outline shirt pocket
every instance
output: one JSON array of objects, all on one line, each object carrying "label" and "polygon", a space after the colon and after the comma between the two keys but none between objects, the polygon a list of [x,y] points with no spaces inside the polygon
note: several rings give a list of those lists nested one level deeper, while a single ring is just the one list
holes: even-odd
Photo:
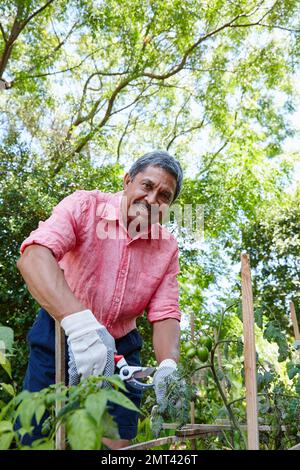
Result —
[{"label": "shirt pocket", "polygon": [[161,278],[157,277],[145,272],[140,272],[137,279],[137,283],[134,294],[134,302],[135,310],[141,313],[146,308],[159,285],[161,281]]}]

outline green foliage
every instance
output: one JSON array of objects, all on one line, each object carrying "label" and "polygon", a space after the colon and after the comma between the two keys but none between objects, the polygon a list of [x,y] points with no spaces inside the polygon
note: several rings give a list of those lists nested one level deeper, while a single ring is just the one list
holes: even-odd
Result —
[{"label": "green foliage", "polygon": [[[4,97],[3,109],[6,132],[12,126],[21,126],[36,140],[45,158],[51,159],[55,168],[63,166],[74,157],[78,159],[83,148],[86,157],[90,154],[130,158],[136,156],[144,146],[159,147],[175,147],[174,151],[183,157],[200,139],[204,141],[202,133],[205,127],[216,151],[228,145],[224,152],[216,154],[221,158],[226,155],[255,160],[262,153],[270,156],[279,155],[282,141],[291,131],[285,116],[285,109],[292,106],[294,89],[292,81],[297,54],[299,3],[291,0],[287,8],[280,8],[282,2],[272,1],[266,11],[264,5],[254,1],[239,0],[232,4],[224,0],[216,0],[201,4],[193,0],[183,2],[159,0],[149,2],[142,0],[106,0],[97,4],[90,0],[54,1],[36,15],[43,2],[1,2],[2,30],[0,41],[1,76],[8,77],[11,87]],[[215,151],[202,149],[198,163],[203,170],[213,164]],[[15,17],[21,25],[9,48],[6,41],[12,30]],[[279,92],[286,106],[280,109],[275,102]],[[241,165],[240,169],[247,175],[250,171]]]},{"label": "green foliage", "polygon": [[[67,430],[68,444],[72,450],[97,450],[102,448],[102,437],[114,439],[119,439],[118,428],[108,411],[108,400],[128,409],[139,411],[133,403],[121,392],[127,390],[118,376],[106,377],[91,377],[74,387],[67,387],[61,384],[53,385],[38,392],[33,393],[26,391],[16,394],[12,384],[2,383],[1,387],[14,398],[0,404],[0,449],[5,450],[10,448],[39,450],[44,449],[54,449],[55,430],[60,426],[65,425]],[[34,442],[30,448],[22,443],[22,436],[33,431],[33,419],[37,425],[43,421],[42,429],[45,437]],[[10,364],[7,358],[2,358],[0,364],[11,378]],[[55,405],[58,400],[63,402],[63,406],[58,415],[55,417]],[[102,382],[109,383],[109,388],[101,388]],[[20,424],[17,429],[15,425],[18,418]]]},{"label": "green foliage", "polygon": [[253,284],[258,324],[265,330],[265,337],[271,341],[276,341],[279,347],[280,360],[286,359],[288,354],[287,345],[289,338],[293,333],[290,325],[288,300],[293,299],[296,311],[299,311],[299,250],[300,246],[299,235],[300,224],[299,201],[299,188],[288,194],[283,193],[277,198],[273,198],[271,202],[266,201],[258,211],[254,219],[243,226],[242,240],[237,249],[239,251],[242,245],[249,253],[253,270]]},{"label": "green foliage", "polygon": [[14,339],[14,333],[12,329],[8,327],[2,326],[0,326],[0,346],[1,350],[3,348],[7,352],[11,352],[12,350]]},{"label": "green foliage", "polygon": [[270,341],[270,342],[274,341],[278,344],[279,348],[279,356],[278,360],[281,362],[288,358],[289,350],[285,335],[280,330],[278,326],[277,322],[272,321],[268,323],[264,332],[264,337]]},{"label": "green foliage", "polygon": [[189,422],[190,403],[195,397],[195,389],[190,382],[189,378],[186,377],[187,375],[182,368],[165,378],[166,388],[166,393],[164,399],[157,405],[153,406],[151,413],[151,429],[154,436],[158,437],[162,429],[162,424],[169,421],[175,423],[180,427]]},{"label": "green foliage", "polygon": [[[203,423],[214,423],[218,421],[231,424],[232,430],[224,433],[217,438],[208,438],[201,442],[197,448],[212,449],[245,449],[246,442],[240,425],[246,422],[243,343],[239,335],[241,330],[237,326],[237,320],[234,316],[239,312],[236,307],[232,306],[229,310],[221,312],[218,328],[218,334],[215,339],[207,364],[203,365],[195,358],[191,360],[186,356],[192,342],[186,341],[182,349],[181,362],[184,369],[189,371],[189,376],[196,385],[196,422]],[[286,449],[297,443],[299,439],[299,416],[300,400],[299,396],[300,368],[295,350],[284,340],[284,336],[275,325],[269,325],[266,334],[257,328],[259,351],[263,347],[262,354],[257,353],[257,385],[259,408],[259,423],[270,426],[270,432],[260,433],[260,449]],[[276,341],[281,346],[286,356],[292,359],[282,367],[277,361],[284,361],[280,354],[278,358],[276,352],[272,353],[272,357],[266,351],[267,340],[272,342]],[[199,340],[204,335],[200,328],[195,330],[195,345],[199,344]],[[161,421],[156,412],[154,423],[156,431],[161,429]],[[217,355],[217,348],[221,354],[221,364]],[[283,353],[279,346],[279,353]],[[286,364],[287,374],[284,372]]]},{"label": "green foliage", "polygon": [[[0,7],[0,74],[10,86],[0,94],[0,288],[1,310],[0,341],[4,341],[12,363],[2,360],[0,400],[15,399],[22,382],[28,355],[25,337],[38,309],[16,268],[20,245],[41,220],[45,220],[59,201],[77,189],[112,191],[121,190],[121,174],[136,157],[153,148],[165,148],[179,158],[187,174],[179,204],[204,205],[205,243],[199,246],[188,231],[179,232],[180,264],[180,303],[185,325],[193,312],[198,341],[200,333],[214,338],[216,329],[219,334],[206,363],[189,359],[182,347],[182,363],[191,376],[194,371],[198,382],[196,415],[198,422],[212,422],[216,419],[233,419],[220,394],[218,382],[233,403],[231,409],[237,420],[245,420],[243,396],[243,345],[240,339],[240,282],[232,267],[240,260],[240,251],[247,250],[251,260],[256,324],[265,337],[264,350],[277,343],[280,363],[274,371],[268,364],[257,372],[260,392],[269,391],[262,403],[262,415],[275,428],[271,438],[263,437],[266,448],[281,448],[297,438],[291,422],[296,422],[297,401],[293,398],[287,400],[282,396],[300,392],[300,380],[292,349],[293,333],[289,320],[287,300],[292,298],[299,313],[299,185],[292,191],[293,173],[299,155],[283,152],[284,139],[295,135],[289,118],[296,109],[296,87],[299,59],[299,3],[295,0],[271,1],[266,8],[264,2],[214,0],[209,2],[158,0],[107,0],[99,2],[80,0],[45,2],[38,0],[2,0]],[[105,411],[106,390],[94,390],[85,402],[67,401],[63,414],[69,427],[71,446],[85,445],[98,449],[102,426],[114,435],[114,427]],[[204,443],[212,448],[244,448],[242,435],[237,428],[219,438],[210,438]],[[150,326],[143,316],[137,321],[144,340],[143,364],[155,365]],[[9,417],[1,421],[0,448],[8,448],[16,443]],[[47,396],[36,400],[38,420],[49,404]],[[276,424],[276,420],[292,426],[285,438]],[[216,365],[216,343],[222,351],[223,368]],[[42,440],[34,448],[53,448],[53,442]],[[28,401],[28,413],[22,419],[28,429],[32,404]],[[82,436],[73,432],[76,420],[82,423]],[[52,430],[56,419],[51,415],[45,426]],[[183,343],[191,340],[190,331],[183,331]],[[287,377],[279,373],[288,359]],[[219,306],[230,309],[224,319]],[[6,328],[14,328],[15,341],[12,348],[11,330]],[[149,416],[149,405],[145,403],[142,410]],[[161,414],[157,413],[157,430],[161,424]],[[7,383],[12,371],[15,381]]]}]

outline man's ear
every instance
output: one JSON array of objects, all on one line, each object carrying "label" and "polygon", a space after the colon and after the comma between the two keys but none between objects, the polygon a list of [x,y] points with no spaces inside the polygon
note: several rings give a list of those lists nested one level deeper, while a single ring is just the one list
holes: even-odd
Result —
[{"label": "man's ear", "polygon": [[128,186],[128,184],[132,181],[130,177],[129,173],[127,173],[124,175],[123,182],[123,186],[124,190],[126,190]]}]

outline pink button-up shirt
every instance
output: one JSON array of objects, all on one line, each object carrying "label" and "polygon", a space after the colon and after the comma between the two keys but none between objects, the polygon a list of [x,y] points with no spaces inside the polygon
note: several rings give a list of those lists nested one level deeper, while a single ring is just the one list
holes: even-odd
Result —
[{"label": "pink button-up shirt", "polygon": [[91,309],[95,316],[109,331],[116,338],[122,337],[136,327],[136,318],[146,310],[148,319],[151,322],[172,318],[180,320],[180,313],[178,305],[178,283],[176,277],[179,271],[177,240],[164,228],[157,223],[154,231],[146,238],[140,235],[131,240],[127,232],[119,222],[120,206],[123,191],[114,194],[101,192],[97,190],[89,191],[79,190],[62,200],[53,210],[52,215],[38,226],[21,245],[21,254],[28,245],[37,244],[42,245],[50,249],[64,272],[65,279],[77,299],[87,308]]}]

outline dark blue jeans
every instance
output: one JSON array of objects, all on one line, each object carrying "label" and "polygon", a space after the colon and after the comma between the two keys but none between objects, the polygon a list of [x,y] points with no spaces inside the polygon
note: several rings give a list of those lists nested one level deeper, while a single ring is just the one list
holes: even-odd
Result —
[{"label": "dark blue jeans", "polygon": [[[30,348],[30,352],[28,365],[24,381],[24,389],[34,392],[47,387],[55,382],[55,323],[53,319],[44,309],[40,309],[37,317],[33,325],[28,334],[28,340]],[[138,413],[127,409],[118,405],[112,404],[108,410],[118,425],[119,433],[121,439],[131,439],[135,437],[137,432]],[[140,366],[140,352],[142,345],[142,340],[136,328],[122,338],[116,339],[116,347],[118,354],[123,354],[129,365]],[[139,408],[141,399],[141,392],[136,390],[131,385],[126,384],[127,391],[126,396]],[[27,435],[21,440],[25,444],[30,445],[33,440],[43,437],[41,430],[41,425],[35,427],[32,436]],[[68,369],[67,365],[68,359],[68,349],[66,344],[66,372]],[[66,383],[68,383],[68,377],[66,377]]]}]

